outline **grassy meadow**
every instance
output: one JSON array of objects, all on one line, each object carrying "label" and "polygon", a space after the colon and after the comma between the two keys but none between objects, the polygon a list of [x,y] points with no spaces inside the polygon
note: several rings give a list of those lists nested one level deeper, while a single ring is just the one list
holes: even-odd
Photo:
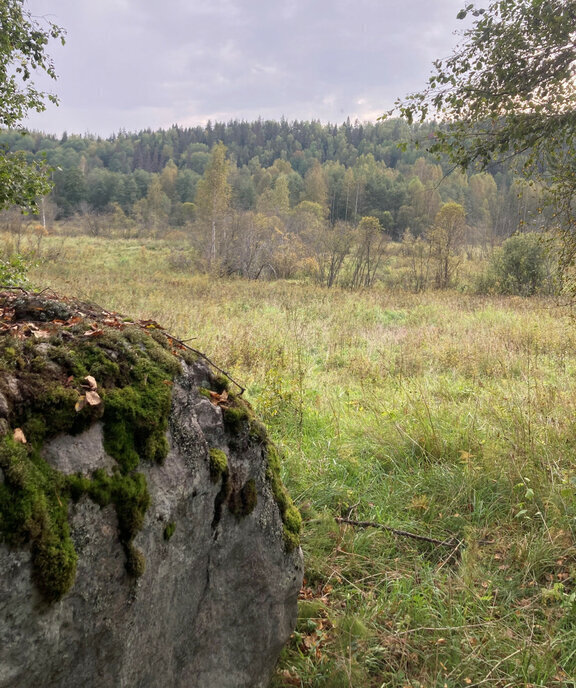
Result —
[{"label": "grassy meadow", "polygon": [[[169,243],[78,238],[45,238],[42,259],[29,276],[35,286],[86,299],[133,317],[154,319],[207,355],[246,387],[246,394],[284,454],[284,479],[304,518],[302,545],[307,566],[297,629],[281,657],[273,688],[357,688],[576,687],[576,326],[568,310],[551,299],[477,296],[453,291],[416,293],[381,286],[358,292],[325,289],[305,283],[241,281],[193,274]],[[335,522],[335,517],[376,523],[439,541],[419,540],[384,529]]]}]

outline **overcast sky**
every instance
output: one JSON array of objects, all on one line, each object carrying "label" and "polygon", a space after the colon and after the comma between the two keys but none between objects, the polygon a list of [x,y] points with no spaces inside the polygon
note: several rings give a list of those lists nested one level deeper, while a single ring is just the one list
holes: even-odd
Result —
[{"label": "overcast sky", "polygon": [[374,121],[396,98],[423,87],[434,59],[447,56],[459,39],[455,32],[463,27],[455,17],[465,0],[215,0],[28,0],[27,6],[35,16],[47,18],[67,29],[66,46],[55,44],[50,48],[59,78],[48,86],[60,99],[60,105],[30,118],[27,126],[53,133],[89,133],[107,136],[122,129],[166,128],[174,124],[188,126],[232,119],[313,119],[339,124],[347,118]]}]

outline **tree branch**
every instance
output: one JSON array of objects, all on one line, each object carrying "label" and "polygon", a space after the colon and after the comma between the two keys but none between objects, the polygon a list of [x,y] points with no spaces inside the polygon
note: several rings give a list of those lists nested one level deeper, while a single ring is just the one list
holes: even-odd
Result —
[{"label": "tree branch", "polygon": [[464,542],[454,537],[445,540],[441,540],[425,536],[394,528],[385,524],[369,521],[359,521],[340,517],[336,517],[335,522],[347,524],[362,528],[371,527],[382,529],[392,533],[396,535],[410,538],[421,541],[427,542],[441,546],[449,547],[455,549],[459,549],[465,546]]}]

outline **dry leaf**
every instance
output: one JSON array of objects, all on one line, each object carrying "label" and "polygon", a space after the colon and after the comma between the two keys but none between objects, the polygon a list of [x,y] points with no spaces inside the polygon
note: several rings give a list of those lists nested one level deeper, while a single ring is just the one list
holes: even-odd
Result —
[{"label": "dry leaf", "polygon": [[27,442],[25,435],[21,428],[17,428],[14,430],[13,437],[14,441],[19,443],[26,444]]},{"label": "dry leaf", "polygon": [[288,685],[301,686],[301,682],[299,677],[297,675],[293,674],[288,670],[283,670],[278,673],[282,678],[283,684]]},{"label": "dry leaf", "polygon": [[227,405],[229,402],[228,392],[225,390],[220,394],[214,391],[210,391],[210,399],[213,404],[219,406],[217,405],[223,406]]},{"label": "dry leaf", "polygon": [[85,399],[87,404],[91,406],[96,406],[101,405],[102,401],[100,397],[96,391],[87,391],[85,395]]},{"label": "dry leaf", "polygon": [[85,386],[88,386],[90,390],[96,390],[98,387],[97,383],[94,377],[90,375],[87,375],[83,380],[84,383],[86,383]]},{"label": "dry leaf", "polygon": [[78,412],[80,411],[86,406],[87,402],[85,396],[81,396],[78,400],[75,405],[75,411]]},{"label": "dry leaf", "polygon": [[138,321],[140,325],[144,328],[149,329],[158,329],[162,330],[165,329],[156,322],[156,321],[150,319],[148,320],[142,320]]}]

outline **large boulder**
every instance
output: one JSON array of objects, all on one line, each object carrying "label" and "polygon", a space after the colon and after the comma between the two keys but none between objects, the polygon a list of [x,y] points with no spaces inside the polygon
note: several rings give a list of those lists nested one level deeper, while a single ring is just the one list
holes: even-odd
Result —
[{"label": "large boulder", "polygon": [[248,405],[210,367],[202,356],[191,353],[154,323],[132,323],[94,307],[53,297],[0,293],[4,333],[0,335],[0,641],[0,688],[138,687],[254,688],[268,686],[277,658],[295,623],[297,594],[302,580],[302,558],[298,543],[299,517],[280,480],[278,455]]}]

